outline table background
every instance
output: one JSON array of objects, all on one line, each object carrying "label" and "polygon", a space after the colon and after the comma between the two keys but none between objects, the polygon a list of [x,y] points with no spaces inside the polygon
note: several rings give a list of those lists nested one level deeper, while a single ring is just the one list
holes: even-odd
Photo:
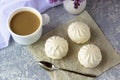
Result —
[{"label": "table background", "polygon": [[[11,39],[10,38],[10,43],[8,47],[4,49],[0,50],[0,80],[50,80],[50,79],[46,72],[41,68],[39,66],[35,61],[35,60],[28,50],[27,51],[26,46],[22,46],[16,43]],[[96,22],[98,24],[105,35],[110,42],[114,49],[120,54],[120,1],[118,0],[87,0],[87,5],[86,9]],[[67,13],[63,7],[64,6],[59,6],[52,8],[45,12],[46,13],[48,13],[53,21],[47,25],[43,27],[43,34],[51,30],[56,27],[56,26],[61,24],[64,23],[65,20],[69,20],[75,17],[75,16],[72,15]],[[96,80],[119,80],[120,78],[120,65],[118,65],[113,68],[107,71],[97,78]]]}]

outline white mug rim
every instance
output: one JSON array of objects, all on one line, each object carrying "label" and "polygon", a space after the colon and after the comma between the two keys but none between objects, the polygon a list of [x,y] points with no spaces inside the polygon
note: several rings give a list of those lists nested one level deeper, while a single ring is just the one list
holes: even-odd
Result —
[{"label": "white mug rim", "polygon": [[[8,22],[7,25],[8,23],[8,28],[11,34],[12,34],[19,37],[27,37],[32,36],[37,33],[41,28],[42,30],[42,17],[41,13],[37,10],[31,7],[22,7],[18,8],[12,11],[8,18]],[[12,31],[10,27],[10,22],[14,15],[15,15],[20,12],[22,12],[23,11],[29,11],[33,13],[40,19],[40,23],[37,29],[33,32],[29,34],[25,35],[20,35]]]}]

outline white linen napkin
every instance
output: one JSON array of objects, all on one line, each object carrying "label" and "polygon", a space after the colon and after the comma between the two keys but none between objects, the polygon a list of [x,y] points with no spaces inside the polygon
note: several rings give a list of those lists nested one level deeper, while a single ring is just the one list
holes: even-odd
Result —
[{"label": "white linen napkin", "polygon": [[41,13],[50,8],[58,5],[62,3],[62,2],[59,1],[53,4],[51,4],[50,5],[49,0],[0,0],[0,49],[7,47],[9,43],[10,35],[10,34],[7,28],[7,20],[10,13],[15,9],[20,7],[27,6],[35,8],[41,12]]}]

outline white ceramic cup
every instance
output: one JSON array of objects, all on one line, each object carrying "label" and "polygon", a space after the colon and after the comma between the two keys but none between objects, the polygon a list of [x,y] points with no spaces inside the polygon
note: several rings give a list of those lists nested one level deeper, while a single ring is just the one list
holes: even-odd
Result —
[{"label": "white ceramic cup", "polygon": [[[13,11],[8,18],[8,29],[11,35],[15,42],[16,42],[22,45],[27,45],[35,43],[37,41],[38,41],[42,34],[42,29],[43,25],[48,24],[48,23],[50,19],[48,15],[46,14],[41,14],[40,12],[33,8],[29,7],[22,7],[20,8],[19,8]],[[13,32],[10,27],[10,22],[14,15],[20,12],[22,12],[23,11],[29,11],[35,14],[40,20],[40,24],[37,29],[37,30],[30,34],[26,35],[20,35]]]}]

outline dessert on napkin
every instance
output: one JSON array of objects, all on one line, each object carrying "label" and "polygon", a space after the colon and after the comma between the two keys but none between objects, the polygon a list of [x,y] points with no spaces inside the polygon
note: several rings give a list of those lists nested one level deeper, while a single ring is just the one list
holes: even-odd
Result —
[{"label": "dessert on napkin", "polygon": [[[82,65],[87,68],[94,68],[99,65],[102,59],[102,55],[100,50],[99,47],[93,44],[86,44],[88,45],[83,45],[78,52],[78,59],[81,65]],[[46,56],[52,59],[61,59],[66,56],[69,50],[68,44],[69,45],[68,41],[63,38],[59,36],[53,36],[49,38],[48,38],[45,43],[45,50]],[[67,32],[69,37],[74,43],[81,44],[86,42],[90,39],[91,35],[90,29],[88,25],[86,23],[82,22],[78,21],[80,22],[74,22],[71,24],[69,26],[66,32]]]},{"label": "dessert on napkin", "polygon": [[[28,50],[31,51],[31,52],[37,61],[41,61],[41,60],[50,62],[54,64],[59,67],[75,71],[83,73],[91,74],[99,76],[100,75],[107,70],[120,63],[120,57],[112,47],[108,41],[105,37],[101,30],[100,30],[98,26],[95,22],[90,16],[87,12],[88,11],[84,11],[84,12],[74,19],[72,19],[69,21],[64,21],[64,24],[61,24],[60,27],[58,27],[43,35],[39,41],[34,44],[28,46]],[[45,53],[45,46],[44,46],[47,39],[52,36],[56,36],[54,35],[62,37],[68,41],[69,45],[69,50],[66,56],[59,60],[55,60],[47,57]],[[78,59],[78,53],[80,49],[83,45],[87,45],[88,44],[92,44],[96,45],[100,48],[102,56],[102,61],[101,61],[101,57],[99,57],[100,64],[96,66],[97,65],[94,65],[91,67],[95,66],[97,67],[91,68],[87,68],[80,64],[79,60]],[[85,22],[90,28],[91,33],[91,37],[86,43],[80,44],[75,44],[68,36],[67,32],[68,27],[71,23],[75,22],[78,21]],[[57,71],[49,72],[48,70],[49,77],[50,75],[51,80],[94,80],[95,78],[86,77],[81,75],[79,75],[72,73],[61,71]],[[95,53],[97,50],[99,53],[99,51],[98,47],[96,51],[95,49]],[[92,61],[96,61],[96,59],[92,59]],[[87,60],[89,60],[88,58]]]}]

